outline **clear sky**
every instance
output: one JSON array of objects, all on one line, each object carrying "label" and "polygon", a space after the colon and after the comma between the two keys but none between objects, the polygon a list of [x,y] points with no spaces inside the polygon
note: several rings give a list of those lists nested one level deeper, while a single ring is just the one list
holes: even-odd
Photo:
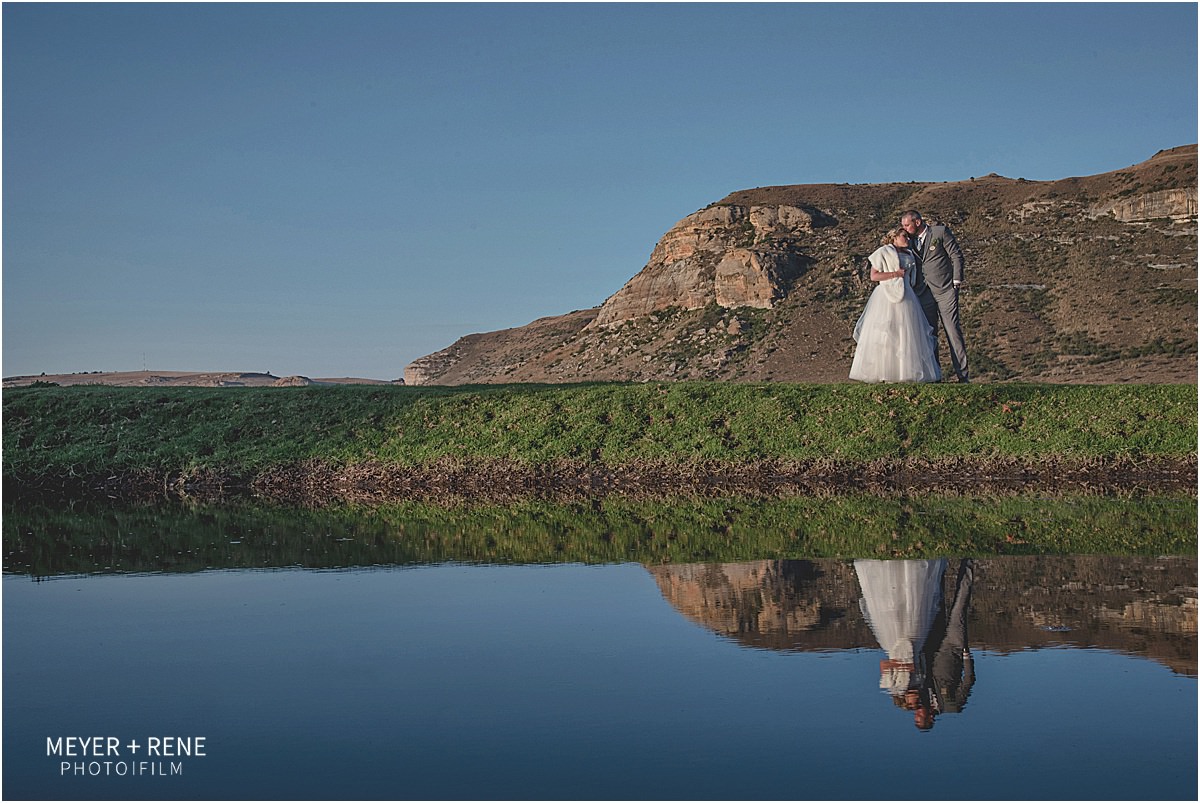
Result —
[{"label": "clear sky", "polygon": [[5,4],[3,12],[3,374],[149,370],[218,370],[395,379],[407,363],[466,334],[523,325],[534,319],[598,305],[644,266],[657,239],[678,220],[735,190],[768,185],[828,182],[953,181],[994,172],[1038,181],[1105,172],[1143,161],[1160,149],[1197,142],[1197,7],[1195,3],[937,4],[862,3],[548,4]]}]

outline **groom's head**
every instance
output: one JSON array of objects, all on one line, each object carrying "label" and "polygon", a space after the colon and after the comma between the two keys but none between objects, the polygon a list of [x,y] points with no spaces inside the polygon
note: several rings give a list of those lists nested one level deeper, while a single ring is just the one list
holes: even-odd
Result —
[{"label": "groom's head", "polygon": [[925,225],[921,215],[917,210],[908,210],[902,213],[901,220],[901,227],[910,235],[914,235],[924,229]]}]

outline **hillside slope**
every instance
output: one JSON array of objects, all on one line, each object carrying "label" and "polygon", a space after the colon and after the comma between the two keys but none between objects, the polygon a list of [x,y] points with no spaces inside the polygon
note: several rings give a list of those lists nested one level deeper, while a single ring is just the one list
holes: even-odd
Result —
[{"label": "hillside slope", "polygon": [[466,336],[446,349],[413,362],[404,370],[407,384],[439,384],[700,379],[747,381],[844,382],[853,352],[852,328],[873,286],[864,273],[865,257],[906,208],[914,208],[953,227],[966,255],[967,286],[962,295],[962,313],[975,379],[985,381],[1196,382],[1197,148],[1192,145],[1162,151],[1138,165],[1098,175],[1041,182],[990,175],[957,182],[850,185],[821,184],[766,187],[736,192],[682,220],[657,243],[646,266],[599,307],[536,321],[524,327]]}]

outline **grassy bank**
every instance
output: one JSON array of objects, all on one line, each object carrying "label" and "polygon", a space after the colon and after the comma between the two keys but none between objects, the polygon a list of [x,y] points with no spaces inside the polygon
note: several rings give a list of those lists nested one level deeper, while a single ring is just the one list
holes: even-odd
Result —
[{"label": "grassy bank", "polygon": [[156,484],[172,477],[209,477],[239,485],[297,466],[413,468],[482,464],[523,468],[558,464],[585,472],[591,467],[677,466],[685,472],[699,465],[736,467],[758,463],[861,465],[1030,465],[1045,461],[1065,466],[1180,465],[1195,474],[1197,394],[1195,385],[1097,386],[1013,385],[829,385],[669,383],[423,388],[357,386],[308,388],[142,389],[91,387],[13,389],[4,392],[4,477],[7,488],[27,489],[93,485],[135,475]]}]

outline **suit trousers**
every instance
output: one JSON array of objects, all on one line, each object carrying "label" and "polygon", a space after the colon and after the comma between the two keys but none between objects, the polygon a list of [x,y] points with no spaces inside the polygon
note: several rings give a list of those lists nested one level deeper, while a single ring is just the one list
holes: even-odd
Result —
[{"label": "suit trousers", "polygon": [[935,358],[937,358],[938,346],[940,338],[936,337],[940,319],[941,327],[945,330],[950,349],[953,372],[961,381],[969,378],[969,368],[959,310],[958,290],[952,286],[939,290],[927,284],[923,292],[917,295],[927,318],[935,333]]}]

